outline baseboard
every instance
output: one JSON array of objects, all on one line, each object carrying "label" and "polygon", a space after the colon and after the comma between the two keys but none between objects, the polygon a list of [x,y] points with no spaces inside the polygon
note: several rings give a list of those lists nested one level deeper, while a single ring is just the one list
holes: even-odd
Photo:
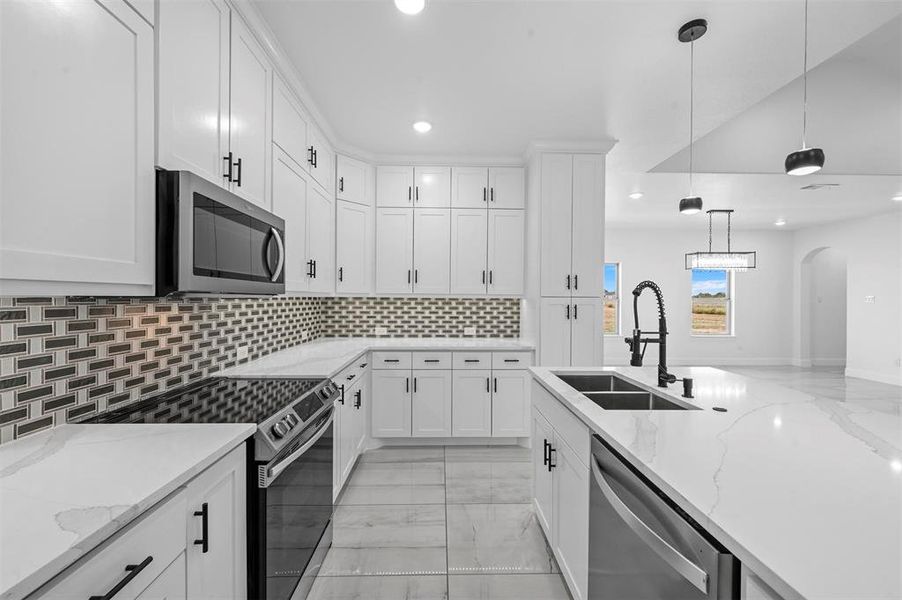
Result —
[{"label": "baseboard", "polygon": [[845,358],[818,358],[810,360],[810,366],[817,367],[844,367],[846,363]]},{"label": "baseboard", "polygon": [[846,367],[845,372],[845,376],[869,380],[892,385],[902,386],[902,372],[893,375],[889,373],[864,369]]}]

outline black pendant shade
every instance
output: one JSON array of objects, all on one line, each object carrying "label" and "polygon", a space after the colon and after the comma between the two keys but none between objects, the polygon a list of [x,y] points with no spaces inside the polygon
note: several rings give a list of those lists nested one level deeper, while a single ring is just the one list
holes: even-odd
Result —
[{"label": "black pendant shade", "polygon": [[679,208],[681,214],[686,214],[690,215],[699,213],[702,209],[703,203],[701,197],[695,196],[691,197],[687,197],[680,199]]},{"label": "black pendant shade", "polygon": [[791,153],[785,158],[785,172],[790,175],[800,176],[810,174],[820,170],[823,166],[825,162],[825,155],[822,149],[818,148],[805,148]]}]

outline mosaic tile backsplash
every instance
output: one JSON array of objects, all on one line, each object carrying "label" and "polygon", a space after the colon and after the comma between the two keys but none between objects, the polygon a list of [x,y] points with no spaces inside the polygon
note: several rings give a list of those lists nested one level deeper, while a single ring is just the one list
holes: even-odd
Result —
[{"label": "mosaic tile backsplash", "polygon": [[[475,327],[477,337],[517,337],[519,333],[519,299],[353,298],[153,299],[141,298],[24,298],[0,297],[0,443],[96,412],[189,383],[245,361],[323,337],[374,336],[376,327],[386,327],[385,337],[463,337],[465,327]],[[237,360],[238,346],[248,346],[248,358]]]}]

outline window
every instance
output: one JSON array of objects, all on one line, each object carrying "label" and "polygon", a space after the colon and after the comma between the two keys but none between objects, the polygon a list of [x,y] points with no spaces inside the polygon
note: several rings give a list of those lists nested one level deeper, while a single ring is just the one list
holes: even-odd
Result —
[{"label": "window", "polygon": [[606,263],[604,267],[604,335],[619,335],[619,293],[620,289],[619,272],[619,263]]},{"label": "window", "polygon": [[732,335],[731,282],[730,273],[726,270],[706,270],[692,269],[691,327],[693,335]]}]

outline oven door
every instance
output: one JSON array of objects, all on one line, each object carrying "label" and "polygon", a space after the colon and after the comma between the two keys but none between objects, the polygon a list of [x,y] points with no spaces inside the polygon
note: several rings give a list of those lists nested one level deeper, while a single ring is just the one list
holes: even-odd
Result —
[{"label": "oven door", "polygon": [[330,524],[333,511],[333,410],[331,406],[302,432],[297,439],[270,462],[258,464],[257,499],[259,509],[256,528],[257,539],[252,541],[252,550],[257,553],[255,569],[251,570],[252,584],[249,597],[271,600],[305,599],[326,553],[331,544],[331,531]]}]

